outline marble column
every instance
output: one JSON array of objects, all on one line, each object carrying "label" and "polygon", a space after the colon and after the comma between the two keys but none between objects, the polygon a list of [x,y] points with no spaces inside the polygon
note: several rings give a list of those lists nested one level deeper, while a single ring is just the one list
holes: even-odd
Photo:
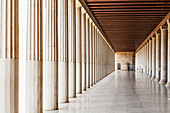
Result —
[{"label": "marble column", "polygon": [[81,49],[82,59],[82,65],[81,63],[82,67],[82,89],[83,91],[86,90],[86,14],[85,10],[82,10],[82,37],[81,44],[82,48],[81,46],[82,51]]},{"label": "marble column", "polygon": [[152,40],[150,38],[149,43],[149,74],[148,78],[151,78],[152,76]]},{"label": "marble column", "polygon": [[145,44],[145,77],[147,74],[147,41]]},{"label": "marble column", "polygon": [[101,75],[100,71],[101,71],[100,61],[101,55],[101,42],[100,41],[101,37],[101,33],[99,34],[98,43],[98,51],[99,49],[98,54],[98,81],[100,81]]},{"label": "marble column", "polygon": [[43,67],[42,63],[43,59],[43,18],[43,1],[39,0],[35,1],[34,0],[30,0],[26,3],[28,3],[27,24],[27,33],[26,38],[27,36],[27,41],[26,48],[27,46],[26,55],[27,60],[26,63],[26,68],[25,87],[25,105],[26,105],[25,109],[25,113],[34,113],[34,112],[38,113],[42,113],[43,111]]},{"label": "marble column", "polygon": [[82,63],[81,59],[82,59],[81,52],[82,48],[81,50],[82,45],[81,47],[81,42],[82,36],[81,38],[82,34],[81,36],[82,32],[81,34],[82,30],[80,29],[82,29],[81,24],[81,5],[79,4],[77,4],[76,11],[76,93],[81,94],[82,92],[82,72],[81,61]]},{"label": "marble column", "polygon": [[93,30],[93,24],[91,21],[90,25],[91,23],[90,28],[90,36],[91,34],[90,39],[90,77],[91,81],[90,79],[90,85],[93,86],[93,33],[94,35]]},{"label": "marble column", "polygon": [[69,40],[68,44],[69,50],[68,48],[69,56],[68,55],[69,62],[68,60],[69,64],[69,97],[76,97],[76,1],[74,0],[68,0],[68,21],[69,19],[68,24],[68,42]]},{"label": "marble column", "polygon": [[43,83],[43,107],[44,111],[50,111],[57,110],[58,108],[58,34],[57,27],[58,29],[57,13],[58,9],[57,2],[56,0],[48,0],[46,3],[46,22],[47,24],[45,25],[46,29],[45,44],[45,56],[43,64],[44,64],[44,68]]},{"label": "marble column", "polygon": [[157,31],[156,34],[156,76],[155,81],[157,81],[158,82],[160,78],[160,68],[161,64],[160,66],[161,61],[160,63],[161,59],[160,61],[161,57],[160,54],[161,56],[161,35],[160,31]]},{"label": "marble column", "polygon": [[149,41],[147,41],[147,76],[149,76]]},{"label": "marble column", "polygon": [[99,32],[97,28],[97,32],[96,43],[96,84],[98,81],[98,44]]},{"label": "marble column", "polygon": [[151,79],[154,80],[156,75],[156,40],[154,35],[152,38],[152,75]]},{"label": "marble column", "polygon": [[19,12],[18,10],[19,6],[18,0],[1,0],[0,3],[0,88],[1,86],[0,93],[0,99],[1,97],[0,104],[0,112],[5,113],[19,113],[19,105],[18,107],[19,101],[18,103],[19,95],[19,60],[18,62],[19,56],[19,19],[18,21],[19,16]]},{"label": "marble column", "polygon": [[145,68],[144,66],[145,69],[145,73],[144,74],[146,77],[147,73],[147,44],[146,42],[144,48],[145,46],[145,60],[144,58],[145,62]]},{"label": "marble column", "polygon": [[87,87],[90,88],[90,19],[88,15],[85,17],[87,17],[86,20],[86,71],[87,83]]},{"label": "marble column", "polygon": [[59,9],[58,14],[58,21],[59,21],[58,25],[58,29],[59,43],[58,42],[59,46],[59,79],[58,77],[59,81],[59,101],[60,103],[64,103],[69,101],[69,93],[68,86],[69,88],[68,82],[69,78],[68,80],[68,0],[59,0],[58,3],[58,8],[59,6],[58,11]]},{"label": "marble column", "polygon": [[143,65],[143,76],[145,73],[145,43],[143,46],[143,62],[144,60]]},{"label": "marble column", "polygon": [[170,87],[170,22],[168,18],[167,22],[168,26],[168,43],[167,48],[168,46],[168,51],[167,56],[168,58],[167,63],[168,61],[167,66],[167,82],[166,86]]},{"label": "marble column", "polygon": [[167,37],[168,33],[167,28],[166,26],[162,26],[161,29],[161,75],[160,82],[158,83],[163,84],[165,84],[167,80],[167,41],[168,35]]},{"label": "marble column", "polygon": [[94,29],[93,33],[94,31],[93,44],[93,84],[97,83],[95,82],[96,78],[96,74],[95,65],[96,54],[95,56],[96,49],[95,51],[96,47],[95,48],[96,43],[95,45],[96,39],[96,27],[94,23]]}]

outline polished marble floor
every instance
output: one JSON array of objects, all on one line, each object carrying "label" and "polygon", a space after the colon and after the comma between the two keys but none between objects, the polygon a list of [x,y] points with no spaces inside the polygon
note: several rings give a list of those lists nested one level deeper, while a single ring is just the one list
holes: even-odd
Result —
[{"label": "polished marble floor", "polygon": [[170,100],[168,100],[168,97],[170,97],[170,93],[169,89],[168,89],[162,85],[160,85],[149,79],[139,74],[132,72],[120,71],[116,71],[105,78],[83,94],[74,99],[68,104],[67,104],[60,106],[60,110],[56,112],[59,113],[170,113]]}]

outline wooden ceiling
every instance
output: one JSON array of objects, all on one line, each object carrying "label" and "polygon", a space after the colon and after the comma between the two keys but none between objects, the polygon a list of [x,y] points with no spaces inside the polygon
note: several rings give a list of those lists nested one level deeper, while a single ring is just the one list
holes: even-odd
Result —
[{"label": "wooden ceiling", "polygon": [[148,36],[161,21],[170,11],[170,0],[85,0],[89,8],[108,37],[112,44],[116,52],[122,52],[127,51],[125,52],[135,51],[140,45]]}]

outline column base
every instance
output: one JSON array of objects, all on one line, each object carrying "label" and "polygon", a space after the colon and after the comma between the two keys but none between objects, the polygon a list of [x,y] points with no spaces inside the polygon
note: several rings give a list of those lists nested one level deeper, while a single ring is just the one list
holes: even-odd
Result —
[{"label": "column base", "polygon": [[145,77],[148,77],[150,75],[146,74]]},{"label": "column base", "polygon": [[159,82],[159,78],[155,78],[154,80],[155,82]]},{"label": "column base", "polygon": [[155,78],[155,76],[153,76],[152,75],[151,80],[154,80]]},{"label": "column base", "polygon": [[58,113],[60,111],[58,110],[45,110],[42,112],[47,113]]},{"label": "column base", "polygon": [[168,83],[164,86],[169,87],[170,87],[170,82],[167,82]]},{"label": "column base", "polygon": [[149,75],[148,74],[148,78],[151,78],[153,76]]},{"label": "column base", "polygon": [[146,75],[148,74],[144,73],[144,77],[148,76]]},{"label": "column base", "polygon": [[161,84],[165,85],[166,84],[166,80],[160,80],[159,84]]}]

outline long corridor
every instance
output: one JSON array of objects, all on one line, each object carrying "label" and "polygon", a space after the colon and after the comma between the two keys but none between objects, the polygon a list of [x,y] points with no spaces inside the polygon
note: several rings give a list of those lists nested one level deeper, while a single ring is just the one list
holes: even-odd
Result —
[{"label": "long corridor", "polygon": [[170,90],[166,89],[166,87],[165,86],[155,82],[140,74],[135,73],[131,71],[130,72],[124,71],[116,71],[111,74],[98,83],[89,90],[82,95],[77,97],[78,98],[74,100],[70,103],[65,105],[60,108],[59,113],[170,113],[170,102],[168,99],[168,95],[170,98]]}]

